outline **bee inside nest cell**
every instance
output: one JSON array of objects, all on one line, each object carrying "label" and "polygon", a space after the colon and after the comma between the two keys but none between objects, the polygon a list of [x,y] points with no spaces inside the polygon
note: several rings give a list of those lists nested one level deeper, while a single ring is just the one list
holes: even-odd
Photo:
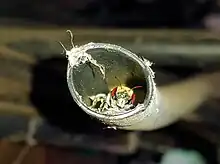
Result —
[{"label": "bee inside nest cell", "polygon": [[130,125],[130,122],[138,121],[153,112],[157,110],[157,98],[156,87],[154,81],[154,74],[150,67],[151,63],[147,60],[138,56],[127,50],[119,46],[105,43],[89,43],[78,48],[78,53],[83,57],[87,57],[91,59],[76,66],[78,67],[72,67],[69,63],[67,74],[67,80],[70,91],[74,100],[80,107],[84,111],[91,116],[96,118],[105,123],[111,125],[125,126]]},{"label": "bee inside nest cell", "polygon": [[115,115],[126,112],[133,109],[138,103],[143,103],[147,94],[147,88],[146,77],[141,67],[133,59],[121,53],[114,50],[99,48],[101,49],[92,49],[87,51],[100,65],[104,66],[105,70],[105,76],[104,80],[100,71],[96,66],[91,63],[84,64],[73,70],[73,78],[76,90],[81,95],[84,102],[89,109],[95,112],[105,114],[111,115]]},{"label": "bee inside nest cell", "polygon": [[[97,110],[98,112],[105,113],[116,112],[120,112],[124,110],[127,111],[132,108],[137,104],[136,95],[135,90],[143,87],[141,86],[137,86],[130,88],[128,86],[120,84],[120,85],[115,87],[111,89],[109,93],[106,94],[102,93],[92,96],[90,96],[91,102],[91,106],[90,106],[93,110]],[[114,78],[118,79],[117,77]]]}]

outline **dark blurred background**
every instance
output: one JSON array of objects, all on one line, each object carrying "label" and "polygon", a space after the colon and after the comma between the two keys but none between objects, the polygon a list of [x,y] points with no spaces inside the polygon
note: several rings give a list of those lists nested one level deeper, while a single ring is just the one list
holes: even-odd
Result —
[{"label": "dark blurred background", "polygon": [[92,26],[122,28],[120,27],[127,28],[204,28],[204,19],[211,14],[218,14],[220,10],[217,0],[110,0],[68,0],[31,0],[33,1],[25,0],[8,0],[6,1],[2,1],[0,7],[0,16],[10,18],[23,18],[30,21],[34,21],[50,23],[61,25]]}]

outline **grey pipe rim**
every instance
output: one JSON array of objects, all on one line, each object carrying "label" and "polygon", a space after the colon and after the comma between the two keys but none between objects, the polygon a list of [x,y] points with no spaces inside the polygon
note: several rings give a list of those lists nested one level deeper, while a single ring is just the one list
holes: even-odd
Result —
[{"label": "grey pipe rim", "polygon": [[71,67],[69,63],[68,62],[67,73],[67,81],[69,89],[73,98],[73,99],[80,108],[89,115],[99,120],[108,125],[113,126],[121,127],[125,126],[129,126],[138,122],[142,121],[144,118],[149,116],[152,112],[153,109],[154,111],[157,107],[157,91],[156,86],[154,80],[154,73],[148,64],[149,63],[150,63],[148,60],[144,59],[144,60],[128,50],[121,47],[117,45],[105,43],[89,43],[79,47],[77,47],[84,51],[85,51],[99,48],[111,50],[116,50],[126,55],[136,61],[141,67],[142,68],[145,75],[146,83],[149,90],[148,95],[146,95],[143,104],[139,104],[133,109],[125,113],[118,115],[111,116],[98,113],[95,112],[89,109],[89,107],[83,102],[74,85],[73,78],[73,69],[75,69]]}]

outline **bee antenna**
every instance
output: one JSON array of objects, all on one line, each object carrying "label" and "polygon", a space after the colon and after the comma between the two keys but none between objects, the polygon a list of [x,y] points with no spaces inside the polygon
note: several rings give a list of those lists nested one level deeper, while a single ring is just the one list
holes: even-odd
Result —
[{"label": "bee antenna", "polygon": [[58,43],[60,44],[63,49],[63,52],[60,54],[64,54],[67,50],[65,46],[64,46],[62,42],[59,41]]},{"label": "bee antenna", "polygon": [[72,47],[72,48],[76,47],[74,45],[74,37],[71,31],[69,30],[65,31],[70,34],[70,39]]},{"label": "bee antenna", "polygon": [[119,79],[115,76],[115,78],[119,83],[122,89],[122,85]]},{"label": "bee antenna", "polygon": [[136,86],[132,88],[132,90],[135,89],[144,87],[142,86]]}]

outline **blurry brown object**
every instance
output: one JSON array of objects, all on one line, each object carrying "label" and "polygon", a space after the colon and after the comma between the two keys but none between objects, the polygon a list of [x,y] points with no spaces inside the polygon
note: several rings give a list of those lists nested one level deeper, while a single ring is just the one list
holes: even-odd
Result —
[{"label": "blurry brown object", "polygon": [[[84,164],[88,163],[88,161],[93,163],[96,164],[100,164],[104,162],[104,158],[100,155],[98,154],[90,155],[81,155],[75,151],[73,150],[61,149],[57,147],[47,146],[38,146],[32,149],[31,149],[29,153],[25,156],[24,160],[20,163],[18,164],[58,164],[62,163],[69,164],[75,163],[80,164]],[[1,140],[0,143],[0,163],[3,164],[13,164],[14,159],[16,159],[18,155],[22,150],[25,146],[25,144],[20,143],[22,144],[10,143],[9,141],[5,140]],[[112,163],[114,160],[109,158]]]},{"label": "blurry brown object", "polygon": [[[25,144],[20,144],[10,143],[9,141],[5,140],[1,140],[0,143],[0,153],[1,151],[0,158],[0,163],[3,164],[12,164],[13,162],[14,161],[25,146]],[[37,164],[44,164],[45,162],[45,148],[41,146],[38,146],[31,150],[20,164],[30,164],[28,163]]]}]

